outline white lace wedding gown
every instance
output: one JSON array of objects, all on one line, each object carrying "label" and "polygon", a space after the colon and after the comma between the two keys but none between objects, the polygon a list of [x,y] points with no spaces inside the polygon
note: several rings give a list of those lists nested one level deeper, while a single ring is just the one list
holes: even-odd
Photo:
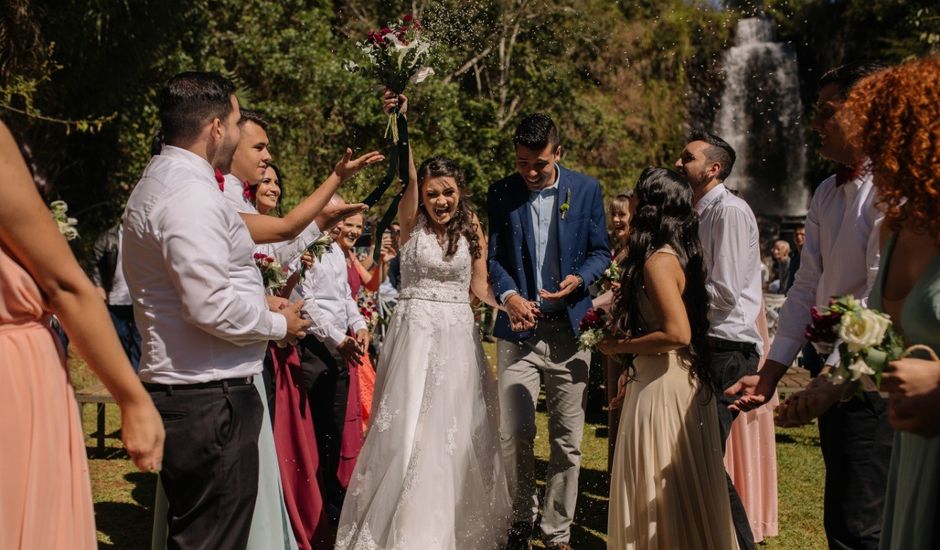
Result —
[{"label": "white lace wedding gown", "polygon": [[471,272],[471,258],[467,241],[462,238],[456,253],[447,259],[435,235],[425,229],[424,216],[420,214],[414,232],[401,251],[402,290],[378,363],[372,422],[348,489],[338,529],[336,548],[343,550],[485,550],[502,546],[512,509],[499,450],[497,391],[494,377],[485,360],[468,298]]}]

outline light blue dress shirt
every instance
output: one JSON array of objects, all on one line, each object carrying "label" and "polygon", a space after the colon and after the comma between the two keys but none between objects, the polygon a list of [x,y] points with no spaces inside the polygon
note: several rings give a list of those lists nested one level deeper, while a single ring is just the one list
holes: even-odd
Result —
[{"label": "light blue dress shirt", "polygon": [[[544,300],[539,297],[539,291],[544,288],[550,292],[557,292],[561,279],[559,233],[559,205],[558,201],[560,173],[556,166],[556,176],[554,184],[540,191],[530,191],[528,203],[531,216],[536,256],[536,293],[535,298],[542,312],[564,312],[565,306],[563,300]],[[501,302],[505,302],[516,291],[507,291],[501,297]]]}]

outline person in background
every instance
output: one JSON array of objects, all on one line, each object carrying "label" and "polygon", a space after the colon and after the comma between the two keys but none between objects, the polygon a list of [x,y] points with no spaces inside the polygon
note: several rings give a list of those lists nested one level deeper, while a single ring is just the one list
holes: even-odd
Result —
[{"label": "person in background", "polygon": [[800,266],[800,259],[803,247],[806,240],[806,230],[804,224],[795,228],[793,232],[793,246],[791,250],[790,267],[789,284],[785,289],[784,293],[788,293],[795,280],[796,273]]},{"label": "person in background", "polygon": [[130,294],[123,271],[121,250],[122,232],[122,225],[120,222],[100,235],[94,243],[92,264],[90,276],[98,294],[106,303],[113,324],[123,348],[135,372],[138,370],[141,347],[140,335],[136,326]]},{"label": "person in background", "polygon": [[771,250],[772,266],[768,291],[775,294],[783,294],[790,285],[789,279],[790,273],[790,245],[786,240],[780,239],[775,240]]}]

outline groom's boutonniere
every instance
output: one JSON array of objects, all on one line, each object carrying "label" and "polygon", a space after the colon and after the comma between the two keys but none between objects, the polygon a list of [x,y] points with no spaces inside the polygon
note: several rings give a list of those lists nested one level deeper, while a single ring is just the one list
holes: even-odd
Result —
[{"label": "groom's boutonniere", "polygon": [[566,219],[567,214],[570,208],[571,195],[571,191],[569,188],[566,193],[566,197],[564,202],[560,205],[560,214],[562,220]]}]

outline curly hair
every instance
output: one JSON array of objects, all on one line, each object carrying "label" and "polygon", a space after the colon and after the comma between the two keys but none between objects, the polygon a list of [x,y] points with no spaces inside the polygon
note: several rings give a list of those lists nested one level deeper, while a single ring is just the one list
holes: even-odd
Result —
[{"label": "curly hair", "polygon": [[636,337],[646,332],[652,320],[643,318],[639,297],[645,293],[644,267],[651,254],[667,245],[675,251],[686,276],[686,284],[682,297],[689,320],[692,335],[688,350],[692,363],[692,372],[699,380],[705,395],[709,397],[718,389],[709,367],[708,318],[709,301],[705,285],[704,253],[698,234],[698,218],[693,209],[692,189],[680,175],[668,169],[651,167],[644,170],[634,190],[638,202],[630,223],[628,254],[621,264],[621,286],[615,297],[611,321],[616,332]]},{"label": "curly hair", "polygon": [[[446,224],[445,233],[447,241],[445,252],[446,256],[451,256],[457,252],[460,236],[466,238],[472,258],[479,259],[482,254],[482,248],[477,230],[478,226],[471,208],[471,197],[465,181],[464,174],[455,161],[443,156],[436,156],[423,161],[418,170],[418,181],[421,188],[430,178],[451,177],[456,182],[460,195],[456,210],[450,222]],[[421,206],[427,208],[421,199]]]},{"label": "curly hair", "polygon": [[933,55],[879,71],[861,81],[849,92],[847,100],[838,115],[850,141],[871,160],[874,184],[879,190],[879,202],[886,212],[885,221],[893,231],[899,231],[903,222],[916,230],[934,236],[940,246],[940,56]]}]

